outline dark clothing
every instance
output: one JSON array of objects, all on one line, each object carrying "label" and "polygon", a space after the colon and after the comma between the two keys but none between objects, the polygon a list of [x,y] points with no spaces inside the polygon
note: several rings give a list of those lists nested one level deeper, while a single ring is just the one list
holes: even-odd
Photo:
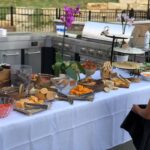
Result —
[{"label": "dark clothing", "polygon": [[[131,136],[134,144],[137,150],[150,150],[150,120],[147,120],[143,118],[137,114],[135,113],[131,110],[123,122],[121,126],[121,128],[122,128],[129,132],[130,136]],[[141,108],[145,108],[147,106],[145,105],[140,105]]]},{"label": "dark clothing", "polygon": [[134,10],[132,8],[129,12],[129,18],[134,18]]}]

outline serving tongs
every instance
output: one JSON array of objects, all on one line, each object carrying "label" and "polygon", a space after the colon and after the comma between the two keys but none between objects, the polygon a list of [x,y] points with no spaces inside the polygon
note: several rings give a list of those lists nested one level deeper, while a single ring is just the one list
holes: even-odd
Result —
[{"label": "serving tongs", "polygon": [[24,105],[26,110],[37,109],[48,109],[48,105],[44,104],[39,104],[29,103],[25,102]]},{"label": "serving tongs", "polygon": [[68,97],[72,98],[74,100],[87,101],[93,101],[94,97],[94,92],[90,93],[89,93],[78,96],[74,95],[68,95]]},{"label": "serving tongs", "polygon": [[84,94],[80,96],[72,95],[67,95],[63,93],[62,93],[55,89],[55,90],[57,94],[55,95],[55,99],[56,99],[60,101],[66,101],[70,103],[71,104],[73,104],[74,100],[89,101],[93,101],[94,97],[94,93],[92,92],[93,93]]},{"label": "serving tongs", "polygon": [[68,103],[73,104],[74,99],[75,100],[86,101],[93,101],[94,97],[94,93],[90,93],[81,95],[82,96],[70,95],[66,95],[62,93],[58,92],[57,97],[58,95],[58,99],[64,101],[64,100],[70,102]]},{"label": "serving tongs", "polygon": [[0,90],[0,96],[8,96],[12,93],[18,92],[19,89],[14,87],[5,87],[1,89]]},{"label": "serving tongs", "polygon": [[128,84],[132,83],[126,78],[119,74],[118,78],[124,82],[126,82]]},{"label": "serving tongs", "polygon": [[70,103],[71,104],[73,104],[73,98],[69,97],[69,96],[57,91],[57,96],[56,94],[55,98],[61,101],[66,101]]}]

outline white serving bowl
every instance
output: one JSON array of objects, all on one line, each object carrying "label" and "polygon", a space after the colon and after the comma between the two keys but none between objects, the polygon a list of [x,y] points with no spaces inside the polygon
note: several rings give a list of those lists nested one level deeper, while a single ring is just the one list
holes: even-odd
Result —
[{"label": "white serving bowl", "polygon": [[143,80],[150,81],[150,71],[148,72],[141,72],[141,77],[142,75]]}]

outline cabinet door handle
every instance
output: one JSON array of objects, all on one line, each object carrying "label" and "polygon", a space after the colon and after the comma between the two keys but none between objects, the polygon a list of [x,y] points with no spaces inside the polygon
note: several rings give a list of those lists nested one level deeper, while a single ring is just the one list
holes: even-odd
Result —
[{"label": "cabinet door handle", "polygon": [[63,55],[66,57],[72,58],[71,57],[71,55],[65,54]]},{"label": "cabinet door handle", "polygon": [[1,55],[4,57],[11,56],[16,56],[21,54],[19,53],[15,53],[9,54],[5,53]]},{"label": "cabinet door handle", "polygon": [[26,54],[30,55],[35,54],[40,54],[41,52],[42,51],[38,51],[34,52],[27,52]]}]

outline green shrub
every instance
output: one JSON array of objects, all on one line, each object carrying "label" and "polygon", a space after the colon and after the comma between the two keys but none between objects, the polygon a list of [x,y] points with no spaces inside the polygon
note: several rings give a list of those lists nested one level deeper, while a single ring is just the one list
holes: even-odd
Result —
[{"label": "green shrub", "polygon": [[10,8],[8,7],[1,7],[0,10],[0,20],[5,20],[6,19],[6,15],[9,14],[10,14]]}]

